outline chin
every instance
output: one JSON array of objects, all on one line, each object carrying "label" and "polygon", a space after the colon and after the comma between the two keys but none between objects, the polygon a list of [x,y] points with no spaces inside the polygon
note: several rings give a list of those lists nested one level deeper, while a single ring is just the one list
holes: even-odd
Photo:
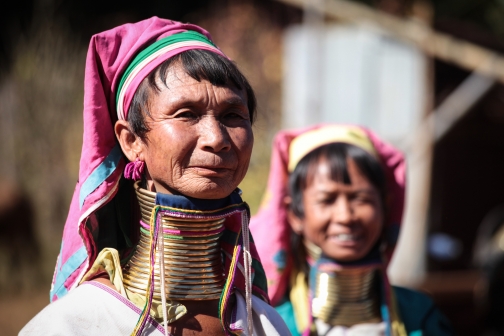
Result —
[{"label": "chin", "polygon": [[205,187],[198,190],[183,192],[182,193],[186,196],[194,198],[203,199],[221,199],[226,197],[230,195],[236,188],[231,188],[227,187],[225,188],[218,186],[210,186]]},{"label": "chin", "polygon": [[357,261],[363,258],[365,256],[358,252],[350,251],[337,251],[339,252],[328,253],[324,252],[327,256],[335,260],[343,262],[352,262]]},{"label": "chin", "polygon": [[176,180],[176,183],[171,184],[166,182],[161,184],[166,189],[171,191],[170,193],[183,195],[188,197],[200,199],[221,199],[227,197],[235,190],[238,185],[235,178],[207,177],[196,176],[192,175],[193,176],[185,176]]}]

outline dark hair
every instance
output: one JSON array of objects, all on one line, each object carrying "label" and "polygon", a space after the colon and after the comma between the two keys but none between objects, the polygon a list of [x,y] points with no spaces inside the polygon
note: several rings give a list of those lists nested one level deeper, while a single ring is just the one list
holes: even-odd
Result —
[{"label": "dark hair", "polygon": [[194,49],[185,51],[167,60],[154,69],[142,82],[139,86],[133,98],[128,111],[128,115],[127,119],[131,126],[134,133],[142,138],[144,138],[149,129],[144,120],[144,114],[151,116],[148,109],[148,100],[151,93],[161,91],[156,81],[158,79],[167,86],[166,80],[170,67],[175,64],[181,64],[184,69],[186,74],[198,81],[207,80],[214,86],[227,86],[231,85],[240,90],[245,90],[247,97],[247,104],[252,124],[255,118],[256,108],[256,100],[254,92],[247,80],[234,63],[222,55],[206,50]]},{"label": "dark hair", "polygon": [[303,196],[303,192],[308,185],[313,175],[313,170],[315,166],[319,164],[321,160],[327,161],[329,165],[332,179],[336,181],[340,181],[346,184],[352,184],[348,171],[348,159],[354,161],[360,171],[378,191],[384,207],[385,203],[385,178],[382,166],[378,160],[369,153],[361,148],[350,144],[342,143],[332,143],[320,147],[309,153],[301,159],[289,177],[289,188],[291,199],[290,208],[297,217],[304,218]]}]

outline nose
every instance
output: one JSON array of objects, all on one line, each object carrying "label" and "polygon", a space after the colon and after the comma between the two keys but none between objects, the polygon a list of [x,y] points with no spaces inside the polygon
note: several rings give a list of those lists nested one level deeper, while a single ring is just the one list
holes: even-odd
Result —
[{"label": "nose", "polygon": [[205,116],[200,122],[202,127],[201,127],[199,143],[203,150],[214,152],[228,151],[231,147],[231,144],[229,134],[225,126],[221,123],[213,116]]},{"label": "nose", "polygon": [[351,224],[353,215],[353,210],[349,201],[347,197],[340,195],[337,199],[334,205],[332,215],[332,222],[338,224],[347,225]]}]

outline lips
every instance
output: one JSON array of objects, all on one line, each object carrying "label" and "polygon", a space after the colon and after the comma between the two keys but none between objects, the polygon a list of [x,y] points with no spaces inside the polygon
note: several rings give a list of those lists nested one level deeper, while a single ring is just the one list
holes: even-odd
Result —
[{"label": "lips", "polygon": [[192,165],[187,168],[194,169],[201,169],[218,170],[234,170],[234,167],[223,165]]},{"label": "lips", "polygon": [[230,171],[234,171],[234,169],[226,167],[218,166],[217,167],[213,166],[190,166],[192,167],[188,167],[188,169],[194,171],[196,174],[206,176],[219,176],[228,174]]}]

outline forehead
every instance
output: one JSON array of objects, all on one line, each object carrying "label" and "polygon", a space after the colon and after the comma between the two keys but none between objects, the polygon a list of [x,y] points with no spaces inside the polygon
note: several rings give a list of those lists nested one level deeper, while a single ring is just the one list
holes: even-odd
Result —
[{"label": "forehead", "polygon": [[[337,167],[341,170],[336,174],[336,178],[334,178],[333,173],[334,167],[331,166],[327,159],[321,157],[316,164],[315,162],[310,168],[308,174],[307,185],[308,189],[311,186],[324,187],[330,184],[333,185],[339,185],[346,188],[355,188],[368,187],[372,185],[366,176],[362,173],[353,159],[347,158],[346,161],[346,167]],[[343,176],[345,168],[349,178],[349,183],[345,183]]]},{"label": "forehead", "polygon": [[159,76],[156,76],[156,85],[159,89],[159,93],[165,98],[166,102],[175,103],[190,100],[207,100],[218,99],[227,101],[234,104],[247,104],[247,96],[244,89],[239,89],[229,81],[226,85],[214,85],[209,81],[205,79],[198,80],[188,75],[181,63],[177,62],[169,67],[166,73],[166,79],[164,84]]}]

